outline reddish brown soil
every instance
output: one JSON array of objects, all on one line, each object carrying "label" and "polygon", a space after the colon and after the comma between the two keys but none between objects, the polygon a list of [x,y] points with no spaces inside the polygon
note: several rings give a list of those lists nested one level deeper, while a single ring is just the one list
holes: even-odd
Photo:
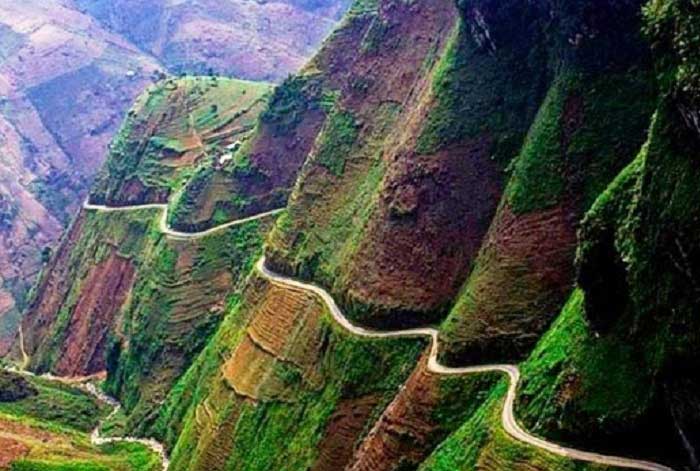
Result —
[{"label": "reddish brown soil", "polygon": [[[302,120],[296,127],[293,133],[277,134],[270,125],[263,124],[251,145],[249,156],[252,166],[257,170],[250,176],[243,176],[236,174],[218,174],[208,182],[207,186],[194,195],[195,199],[193,212],[187,216],[187,222],[176,221],[175,228],[181,230],[200,230],[211,225],[209,221],[218,206],[222,206],[230,210],[232,218],[249,216],[283,206],[286,201],[298,173],[325,119],[325,114],[319,109],[304,112]],[[239,208],[230,208],[229,201],[232,194],[244,194],[249,203],[242,212]]]},{"label": "reddish brown soil", "polygon": [[0,436],[0,469],[9,469],[12,462],[27,455],[31,449],[24,444],[18,441]]},{"label": "reddish brown soil", "polygon": [[460,363],[477,361],[483,363],[492,359],[519,358],[527,352],[559,310],[571,288],[574,276],[573,264],[576,244],[576,226],[579,214],[564,204],[551,209],[517,216],[506,205],[500,210],[485,242],[476,268],[467,286],[468,302],[457,308],[448,321],[450,332],[445,337],[448,359]]},{"label": "reddish brown soil", "polygon": [[[35,296],[22,321],[25,341],[25,349],[30,356],[34,355],[41,341],[46,338],[74,280],[70,279],[70,268],[68,264],[72,251],[81,235],[86,213],[81,212],[69,230],[58,249],[56,255],[49,264],[45,267],[43,276],[39,282]],[[18,352],[18,345],[14,345],[13,351]]]},{"label": "reddish brown soil", "polygon": [[[370,321],[377,325],[412,325],[437,320],[435,316],[455,296],[466,277],[496,208],[502,189],[502,179],[499,167],[490,157],[490,141],[482,138],[429,156],[418,156],[408,152],[398,156],[389,169],[384,182],[380,202],[347,276],[348,296],[353,300],[378,307],[381,312]],[[380,315],[383,310],[391,311],[391,317]],[[425,318],[425,312],[433,313],[432,317]]]},{"label": "reddish brown soil", "polygon": [[130,260],[120,257],[114,248],[106,260],[94,266],[84,281],[77,304],[73,310],[72,316],[62,348],[62,355],[54,369],[57,374],[63,376],[85,376],[105,370],[104,351],[108,335],[118,312],[131,289],[135,274],[135,268]]},{"label": "reddish brown soil", "polygon": [[419,464],[429,452],[432,445],[429,437],[437,428],[433,419],[433,413],[439,399],[439,377],[427,372],[427,359],[425,355],[405,385],[383,414],[372,430],[355,452],[351,462],[347,469],[354,471],[370,471],[395,470],[402,464],[412,463]]},{"label": "reddish brown soil", "polygon": [[228,383],[238,395],[253,399],[260,399],[259,391],[266,379],[267,374],[272,368],[275,358],[271,354],[260,348],[252,341],[249,335],[246,335],[238,345],[232,356],[222,365],[222,372],[224,377]]},{"label": "reddish brown soil", "polygon": [[[419,155],[415,152],[416,140],[434,103],[430,83],[418,73],[430,47],[439,51],[452,27],[457,14],[451,2],[415,2],[409,6],[385,1],[382,14],[389,30],[385,38],[400,38],[400,65],[386,56],[399,53],[385,43],[371,60],[358,62],[355,68],[374,78],[368,94],[377,94],[377,100],[409,104],[410,115],[404,116],[385,146],[384,159],[387,169],[380,193],[381,197],[348,270],[343,277],[348,304],[356,302],[374,307],[376,312],[369,323],[383,327],[419,324],[436,320],[464,281],[499,200],[503,184],[499,167],[491,158],[491,140],[486,136],[460,143],[432,155]],[[375,99],[356,96],[349,89],[346,101],[350,106],[377,107]]]},{"label": "reddish brown soil", "polygon": [[275,362],[288,362],[302,370],[306,382],[314,384],[320,381],[319,362],[321,343],[319,320],[322,307],[316,298],[304,291],[278,287],[273,285],[266,288],[262,300],[256,306],[245,336],[222,368],[223,375],[227,382],[239,395],[253,399],[284,399],[285,386],[280,378],[273,374]]},{"label": "reddish brown soil", "polygon": [[249,327],[248,332],[263,348],[277,355],[282,355],[289,336],[294,332],[297,318],[310,300],[307,293],[295,290],[272,287],[263,304],[256,310],[256,314]]},{"label": "reddish brown soil", "polygon": [[370,395],[341,401],[330,418],[324,437],[318,445],[319,457],[311,469],[313,471],[334,471],[344,469],[352,457],[353,448],[364,428],[373,410],[378,405],[378,396]]},{"label": "reddish brown soil", "polygon": [[[454,24],[456,13],[453,2],[446,0],[407,3],[396,1],[382,2],[381,21],[375,21],[369,16],[355,17],[334,33],[332,38],[319,53],[307,69],[325,90],[339,90],[341,98],[340,106],[353,112],[363,124],[364,132],[370,134],[384,123],[377,123],[377,109],[384,104],[398,105],[405,102],[420,85],[417,80],[423,63],[431,50],[441,45]],[[181,229],[201,229],[211,215],[211,208],[205,208],[205,203],[214,199],[222,206],[239,216],[260,212],[285,203],[304,161],[311,150],[324,121],[325,114],[319,109],[305,112],[293,132],[278,134],[273,126],[263,126],[253,144],[250,156],[252,166],[258,171],[252,176],[236,176],[223,186],[228,189],[216,195],[213,188],[204,189],[194,205],[201,209],[189,218],[194,226],[176,225]],[[371,53],[361,53],[364,41],[372,28],[386,29],[380,41],[384,44]],[[245,194],[251,202],[243,212],[226,206],[232,192]]]},{"label": "reddish brown soil", "polygon": [[[340,106],[353,115],[358,126],[357,150],[345,156],[346,168],[342,176],[332,175],[325,167],[311,160],[307,161],[292,199],[291,212],[300,215],[294,219],[295,229],[276,235],[275,246],[268,250],[268,258],[276,269],[289,273],[297,270],[296,263],[286,259],[286,252],[295,253],[295,244],[300,236],[322,236],[336,209],[343,204],[342,196],[355,189],[377,157],[381,156],[396,177],[386,185],[395,187],[396,200],[411,205],[420,192],[429,186],[430,173],[440,173],[439,168],[422,171],[423,162],[402,168],[402,163],[391,163],[412,158],[410,138],[417,135],[426,111],[419,105],[431,87],[424,67],[438,57],[457,18],[454,2],[447,0],[431,1],[422,0],[413,2],[383,1],[378,18],[355,19],[333,37],[332,46],[323,50],[312,64],[327,77],[327,85],[340,91]],[[371,254],[379,267],[391,257],[388,250],[363,251],[363,256]],[[437,164],[446,168],[445,177],[459,165],[458,159],[442,156],[450,164]],[[364,266],[358,255],[357,268],[343,278],[350,280],[359,272],[365,278]],[[391,230],[384,234],[369,234],[365,241],[369,245],[382,236],[395,237]],[[461,154],[481,144],[465,143],[455,154]],[[389,201],[385,201],[378,217],[387,220]],[[368,284],[373,286],[373,280],[390,275],[369,273]],[[373,295],[387,290],[372,286]],[[414,189],[408,188],[414,175],[416,180]],[[396,116],[393,110],[410,112]],[[379,254],[387,252],[384,262]],[[377,219],[374,228],[382,225]],[[401,251],[401,259],[407,254]]]},{"label": "reddish brown soil", "polygon": [[[226,469],[226,463],[231,453],[233,442],[232,437],[234,436],[240,411],[240,407],[234,407],[228,414],[223,421],[214,423],[209,423],[204,427],[200,427],[201,432],[199,444],[200,448],[204,450],[194,469],[207,470],[221,470]],[[209,420],[215,420],[211,416]]]},{"label": "reddish brown soil", "polygon": [[0,433],[22,437],[31,437],[32,439],[39,440],[43,442],[49,442],[60,438],[49,432],[20,423],[13,421],[0,419]]},{"label": "reddish brown soil", "polygon": [[258,197],[278,188],[284,188],[289,189],[294,182],[297,174],[317,135],[325,118],[325,114],[320,110],[309,110],[304,116],[291,135],[277,135],[265,125],[262,129],[262,133],[255,141],[250,154],[251,161],[256,168],[268,178],[260,188],[258,188],[259,182],[242,180],[247,195],[248,194]]},{"label": "reddish brown soil", "polygon": [[[440,50],[454,25],[458,14],[453,1],[445,0],[419,0],[413,2],[381,1],[379,19],[358,21],[340,35],[334,35],[332,45],[317,56],[314,63],[328,77],[330,86],[341,91],[343,107],[351,110],[357,115],[371,123],[378,106],[383,103],[405,104],[408,100],[417,98],[416,94],[424,84],[422,67],[432,52]],[[366,42],[371,35],[377,35],[378,47],[368,47]]]},{"label": "reddish brown soil", "polygon": [[137,177],[134,177],[125,182],[118,196],[112,196],[104,202],[111,206],[126,206],[144,204],[159,203],[164,204],[168,202],[169,192],[167,189],[157,189],[145,186]]}]

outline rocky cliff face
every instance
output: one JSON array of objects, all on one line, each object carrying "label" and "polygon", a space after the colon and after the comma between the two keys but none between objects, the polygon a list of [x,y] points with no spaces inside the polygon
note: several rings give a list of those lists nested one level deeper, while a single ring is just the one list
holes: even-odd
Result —
[{"label": "rocky cliff face", "polygon": [[[170,225],[196,231],[287,204],[276,222],[217,235],[217,241],[181,242],[161,236],[150,212],[82,213],[61,252],[54,258],[25,327],[33,366],[57,370],[88,352],[108,370],[107,386],[126,406],[123,427],[165,441],[175,470],[517,470],[525,471],[616,469],[605,465],[573,460],[527,445],[507,434],[501,421],[508,383],[495,373],[440,375],[429,368],[426,342],[415,338],[363,338],[351,334],[334,320],[325,303],[306,289],[278,284],[250,269],[263,248],[271,269],[327,289],[353,323],[386,330],[432,323],[439,331],[439,361],[458,366],[520,362],[516,421],[536,436],[588,451],[662,462],[679,469],[697,469],[698,141],[697,7],[673,0],[588,2],[357,0],[342,25],[298,76],[285,80],[224,162],[197,152],[191,167],[181,104],[194,102],[206,109],[206,96],[235,97],[235,89],[204,92],[204,101],[193,99],[193,87],[142,100],[115,145],[110,163],[92,194],[117,206],[171,199]],[[94,332],[109,332],[101,347],[82,335],[87,311],[99,313]],[[99,289],[112,293],[117,306],[80,287],[110,277]],[[222,137],[205,129],[198,132],[208,144]],[[209,308],[216,299],[228,301],[219,310]]]},{"label": "rocky cliff face", "polygon": [[574,277],[574,259],[578,224],[597,196],[622,168],[634,158],[644,140],[655,102],[655,86],[648,53],[643,45],[640,14],[641,2],[603,2],[595,8],[583,5],[579,7],[552,6],[545,24],[548,30],[542,33],[547,43],[551,70],[549,89],[522,145],[510,164],[510,176],[496,214],[460,296],[442,326],[442,337],[445,343],[443,358],[454,363],[481,361],[491,358],[519,359],[526,355],[568,298]]}]

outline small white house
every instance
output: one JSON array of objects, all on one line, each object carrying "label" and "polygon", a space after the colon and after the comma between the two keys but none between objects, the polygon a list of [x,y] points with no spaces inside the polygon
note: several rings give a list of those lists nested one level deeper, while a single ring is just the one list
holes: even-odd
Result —
[{"label": "small white house", "polygon": [[230,151],[235,152],[241,147],[242,143],[241,141],[237,141],[229,145],[225,148]]}]

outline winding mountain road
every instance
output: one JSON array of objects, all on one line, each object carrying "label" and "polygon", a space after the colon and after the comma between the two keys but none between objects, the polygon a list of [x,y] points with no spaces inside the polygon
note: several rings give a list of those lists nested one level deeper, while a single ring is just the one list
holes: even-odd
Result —
[{"label": "winding mountain road", "polygon": [[[160,456],[162,464],[162,470],[167,471],[170,464],[165,448],[161,443],[155,440],[128,436],[122,437],[102,437],[101,430],[103,424],[113,418],[121,409],[120,403],[100,390],[91,382],[97,375],[86,377],[58,377],[50,374],[38,375],[26,370],[30,362],[30,358],[25,349],[24,332],[20,324],[18,335],[20,352],[22,359],[20,369],[8,368],[9,371],[28,376],[37,377],[47,380],[75,386],[90,394],[99,401],[112,407],[110,414],[98,424],[91,434],[91,443],[96,446],[112,443],[137,443],[147,447]],[[225,230],[232,227],[279,214],[285,209],[279,209],[232,221],[201,232],[186,233],[173,230],[168,227],[168,204],[147,204],[134,206],[114,207],[90,204],[87,200],[83,205],[85,210],[109,213],[114,212],[126,212],[142,210],[162,210],[159,226],[160,231],[165,235],[174,239],[199,239]]]},{"label": "winding mountain road", "polygon": [[443,375],[463,375],[481,373],[497,372],[506,374],[509,379],[509,386],[502,414],[502,425],[509,435],[521,442],[566,458],[617,467],[650,471],[674,471],[669,467],[651,462],[620,457],[611,456],[564,447],[529,434],[518,423],[514,414],[515,400],[520,379],[520,372],[517,365],[501,364],[454,368],[441,365],[438,360],[438,330],[431,328],[420,328],[395,331],[376,331],[354,325],[345,317],[333,298],[328,292],[318,286],[298,281],[273,272],[267,268],[263,256],[256,266],[260,274],[273,284],[300,289],[310,292],[321,298],[328,308],[335,321],[352,334],[370,338],[405,338],[428,337],[431,342],[428,366],[429,371]]},{"label": "winding mountain road", "polygon": [[115,399],[107,395],[91,383],[84,383],[82,389],[83,389],[100,401],[109,405],[113,408],[110,414],[98,424],[91,434],[91,444],[98,446],[113,443],[136,443],[144,446],[159,455],[162,465],[162,471],[168,471],[170,463],[167,453],[163,444],[153,439],[147,439],[127,436],[123,437],[103,437],[101,434],[101,429],[104,423],[112,419],[121,409],[121,404]]},{"label": "winding mountain road", "polygon": [[82,205],[85,210],[107,213],[118,212],[125,212],[141,210],[157,209],[162,211],[159,226],[160,232],[171,238],[179,240],[202,238],[225,230],[229,228],[245,224],[254,221],[277,215],[284,211],[284,208],[276,209],[248,217],[236,220],[199,232],[182,232],[171,229],[168,225],[168,212],[169,208],[167,204],[149,204],[130,206],[117,206],[119,207],[91,204],[87,201]]},{"label": "winding mountain road", "polygon": [[[516,440],[526,444],[566,458],[621,468],[649,471],[675,471],[668,466],[648,461],[606,455],[569,448],[548,441],[530,434],[519,425],[514,415],[514,406],[521,374],[517,365],[498,364],[464,367],[448,367],[440,364],[438,358],[439,345],[438,330],[429,327],[394,331],[380,331],[368,329],[352,324],[345,316],[331,295],[324,289],[315,285],[299,281],[273,272],[267,268],[264,257],[255,265],[260,274],[270,282],[279,286],[297,288],[312,293],[322,299],[327,306],[334,320],[346,330],[354,335],[371,338],[407,338],[428,337],[431,342],[428,366],[429,371],[443,375],[462,375],[497,372],[507,375],[509,379],[509,386],[502,413],[502,424],[506,432]],[[84,209],[104,212],[133,211],[144,209],[161,209],[163,212],[160,223],[160,229],[165,235],[178,239],[198,239],[237,225],[278,214],[285,209],[278,209],[224,224],[205,231],[190,233],[179,232],[170,229],[167,224],[168,208],[166,204],[150,204],[137,206],[117,207],[90,204],[85,202]],[[162,454],[165,460],[164,469],[167,469],[167,458]]]}]

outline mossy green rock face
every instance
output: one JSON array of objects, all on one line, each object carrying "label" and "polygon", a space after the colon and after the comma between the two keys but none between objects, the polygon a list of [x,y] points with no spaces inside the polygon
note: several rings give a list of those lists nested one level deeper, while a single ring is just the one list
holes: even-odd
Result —
[{"label": "mossy green rock face", "polygon": [[652,41],[652,45],[656,54],[660,81],[667,88],[687,125],[700,135],[700,26],[699,22],[700,14],[697,3],[675,0],[650,0],[646,6],[644,11],[647,22],[646,31]]},{"label": "mossy green rock face", "polygon": [[[542,22],[542,37],[545,42],[553,79],[518,153],[510,165],[510,176],[500,206],[460,295],[442,326],[443,358],[453,364],[522,359],[549,325],[569,295],[573,281],[577,226],[584,213],[620,170],[634,158],[644,140],[655,102],[656,93],[651,63],[642,38],[640,16],[632,5],[603,2],[596,6],[607,13],[601,16],[587,14],[593,5],[581,5],[576,8],[560,5],[551,9],[552,23]],[[616,18],[615,28],[609,22],[609,18]],[[576,31],[589,31],[584,37]]]},{"label": "mossy green rock face", "polygon": [[[529,24],[538,18],[537,7],[499,13],[496,19],[509,21],[513,35],[496,53],[473,37],[468,22],[449,1],[434,3],[401,4],[353,19],[358,28],[368,19],[372,21],[357,48],[359,52],[343,64],[348,70],[347,84],[336,88],[336,103],[306,163],[290,200],[289,212],[271,235],[267,254],[272,264],[282,271],[317,281],[330,288],[355,320],[381,327],[415,325],[438,320],[460,287],[496,208],[503,186],[503,172],[508,160],[523,140],[545,90],[549,74],[541,32]],[[389,55],[405,57],[405,61],[390,65]]]}]

